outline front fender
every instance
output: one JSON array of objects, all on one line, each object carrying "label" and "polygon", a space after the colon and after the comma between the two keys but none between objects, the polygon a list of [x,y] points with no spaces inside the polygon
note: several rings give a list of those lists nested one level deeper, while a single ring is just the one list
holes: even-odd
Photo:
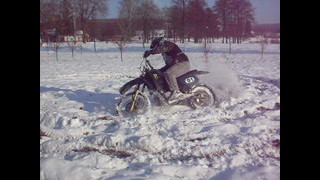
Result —
[{"label": "front fender", "polygon": [[120,94],[123,94],[127,92],[131,87],[135,85],[143,82],[141,78],[140,77],[135,79],[134,79],[124,84],[119,90]]}]

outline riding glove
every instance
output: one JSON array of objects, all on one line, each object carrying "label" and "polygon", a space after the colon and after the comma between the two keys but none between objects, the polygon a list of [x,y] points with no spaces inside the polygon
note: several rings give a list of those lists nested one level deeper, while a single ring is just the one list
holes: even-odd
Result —
[{"label": "riding glove", "polygon": [[143,57],[145,58],[149,56],[151,55],[149,54],[151,54],[149,50],[146,50],[144,53]]}]

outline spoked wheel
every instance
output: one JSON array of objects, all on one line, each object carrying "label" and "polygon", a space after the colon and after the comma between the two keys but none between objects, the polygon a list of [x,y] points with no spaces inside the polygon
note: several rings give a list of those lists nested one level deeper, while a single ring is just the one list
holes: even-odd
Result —
[{"label": "spoked wheel", "polygon": [[196,109],[204,107],[206,107],[214,105],[216,100],[215,94],[213,92],[211,88],[205,85],[197,85],[191,90],[192,96],[189,100],[189,105],[190,103],[191,108]]},{"label": "spoked wheel", "polygon": [[135,101],[133,100],[135,95],[135,93],[133,92],[128,94],[127,94],[121,98],[117,106],[117,115],[121,116],[122,117],[126,117],[140,115],[147,113],[149,111],[151,104],[149,98],[144,94],[140,92],[138,93]]}]

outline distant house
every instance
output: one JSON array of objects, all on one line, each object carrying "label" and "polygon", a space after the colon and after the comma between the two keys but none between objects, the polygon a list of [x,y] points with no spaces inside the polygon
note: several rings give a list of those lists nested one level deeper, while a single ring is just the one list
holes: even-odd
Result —
[{"label": "distant house", "polygon": [[82,41],[83,39],[83,31],[81,30],[77,30],[76,32],[75,30],[74,37],[76,41]]},{"label": "distant house", "polygon": [[[83,32],[82,30],[79,30],[75,31],[75,32],[73,36],[71,35],[67,36],[63,36],[63,41],[66,42],[74,41],[77,42],[82,42],[83,40]],[[89,39],[89,36],[86,32],[86,38]]]},{"label": "distant house", "polygon": [[64,36],[64,41],[66,42],[70,42],[75,41],[75,37],[73,36]]}]

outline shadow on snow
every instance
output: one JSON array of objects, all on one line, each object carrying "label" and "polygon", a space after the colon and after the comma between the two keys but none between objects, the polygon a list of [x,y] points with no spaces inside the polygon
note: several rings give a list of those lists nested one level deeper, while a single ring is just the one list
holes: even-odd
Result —
[{"label": "shadow on snow", "polygon": [[49,92],[59,92],[58,97],[66,97],[70,100],[78,102],[83,104],[82,108],[81,109],[90,113],[95,112],[104,111],[113,114],[115,113],[115,109],[117,101],[115,98],[119,96],[119,94],[108,93],[92,92],[84,90],[75,90],[65,89],[50,87],[46,87],[40,86],[40,93]]}]

